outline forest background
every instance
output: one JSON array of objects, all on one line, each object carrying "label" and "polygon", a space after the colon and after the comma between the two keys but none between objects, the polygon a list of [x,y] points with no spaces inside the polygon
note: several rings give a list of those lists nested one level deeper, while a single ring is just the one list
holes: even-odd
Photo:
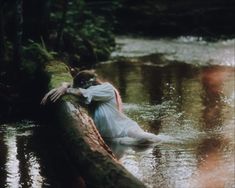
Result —
[{"label": "forest background", "polygon": [[47,80],[43,74],[43,69],[46,62],[54,60],[52,62],[62,61],[66,63],[69,68],[79,69],[90,68],[94,68],[97,63],[108,60],[112,51],[115,49],[115,35],[123,35],[157,37],[174,37],[182,35],[201,36],[209,40],[215,40],[234,37],[235,29],[235,22],[233,21],[235,9],[235,2],[231,0],[203,0],[205,1],[192,0],[188,1],[182,0],[176,2],[169,0],[141,0],[132,1],[128,0],[96,1],[94,0],[61,0],[57,1],[53,0],[1,0],[0,3],[0,107],[0,120],[10,119],[25,116],[35,116],[38,112],[32,109],[39,109],[40,99],[47,89]]}]

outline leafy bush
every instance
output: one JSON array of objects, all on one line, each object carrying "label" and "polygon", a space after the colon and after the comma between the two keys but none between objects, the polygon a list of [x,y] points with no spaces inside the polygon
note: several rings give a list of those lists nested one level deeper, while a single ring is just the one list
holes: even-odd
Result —
[{"label": "leafy bush", "polygon": [[28,74],[33,74],[41,68],[45,63],[54,59],[54,55],[56,55],[56,53],[51,51],[48,51],[42,39],[42,44],[37,43],[31,40],[29,40],[27,45],[23,47],[23,56],[22,69]]},{"label": "leafy bush", "polygon": [[54,59],[54,55],[57,53],[50,51],[49,52],[45,46],[44,42],[42,40],[42,44],[40,44],[31,40],[29,40],[28,43],[28,45],[23,48],[23,57],[26,59],[40,63],[44,63],[46,62]]},{"label": "leafy bush", "polygon": [[[115,41],[114,39],[112,18],[110,18],[111,12],[118,6],[117,3],[107,1],[105,6],[104,6],[97,2],[93,1],[89,1],[85,3],[85,1],[69,0],[67,6],[66,19],[64,20],[63,39],[62,43],[63,45],[63,51],[71,52],[81,56],[81,61],[89,61],[89,59],[93,59],[93,61],[97,61],[104,60],[108,58],[112,50],[115,45]],[[57,23],[63,22],[64,14],[62,14],[62,10],[64,10],[65,6],[58,6],[54,8],[51,14],[51,19],[54,26]],[[57,31],[59,31],[61,26],[57,24]],[[70,38],[74,38],[76,40],[71,41]],[[95,58],[90,58],[95,55]],[[73,47],[73,49],[70,48]]]}]

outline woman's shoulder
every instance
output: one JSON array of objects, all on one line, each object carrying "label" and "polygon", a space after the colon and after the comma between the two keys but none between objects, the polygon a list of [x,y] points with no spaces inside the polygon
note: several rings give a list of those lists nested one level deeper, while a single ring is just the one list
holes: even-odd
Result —
[{"label": "woman's shoulder", "polygon": [[114,87],[111,83],[107,82],[102,82],[104,83],[101,83],[97,85],[89,87],[89,89],[98,89],[113,90],[114,88]]},{"label": "woman's shoulder", "polygon": [[101,85],[109,87],[114,87],[111,83],[107,82],[103,82],[102,84],[101,82]]}]

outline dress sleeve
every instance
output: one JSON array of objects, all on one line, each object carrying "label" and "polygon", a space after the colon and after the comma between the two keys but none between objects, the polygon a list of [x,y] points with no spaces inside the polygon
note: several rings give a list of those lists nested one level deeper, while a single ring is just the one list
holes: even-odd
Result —
[{"label": "dress sleeve", "polygon": [[108,101],[114,97],[115,96],[114,89],[112,85],[108,83],[104,83],[104,84],[93,86],[90,87],[86,89],[79,88],[80,91],[85,99],[85,103],[88,104],[93,100],[94,101],[104,101],[102,102]]}]

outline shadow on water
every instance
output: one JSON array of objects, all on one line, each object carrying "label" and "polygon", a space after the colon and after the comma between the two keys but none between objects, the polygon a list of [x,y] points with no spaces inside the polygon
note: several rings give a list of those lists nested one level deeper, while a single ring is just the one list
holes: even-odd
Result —
[{"label": "shadow on water", "polygon": [[168,64],[158,66],[158,61],[150,63],[145,63],[151,61],[152,55],[149,61],[146,56],[143,62],[139,61],[135,62],[126,61],[103,64],[97,68],[97,72],[101,77],[110,81],[119,89],[123,100],[125,113],[138,122],[147,131],[155,133],[167,138],[174,138],[167,144],[163,144],[146,148],[136,148],[111,144],[110,146],[119,159],[126,168],[137,177],[143,181],[148,187],[161,188],[169,187],[186,188],[221,187],[229,188],[235,186],[234,161],[234,133],[235,129],[234,124],[235,116],[234,111],[235,93],[234,89],[235,85],[235,71],[234,67],[213,65],[209,66],[196,66],[177,62]]}]

